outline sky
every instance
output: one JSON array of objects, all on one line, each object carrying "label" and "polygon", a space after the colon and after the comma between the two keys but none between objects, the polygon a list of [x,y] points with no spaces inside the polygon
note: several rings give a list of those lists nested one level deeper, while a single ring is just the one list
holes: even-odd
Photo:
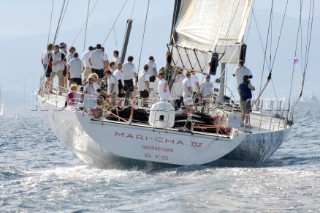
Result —
[{"label": "sky", "polygon": [[[47,44],[52,0],[30,0],[26,1],[16,0],[0,0],[1,5],[0,10],[0,44],[5,51],[1,51],[0,56],[2,67],[0,71],[0,83],[2,91],[2,99],[12,103],[19,102],[9,94],[22,94],[28,100],[35,98],[31,94],[37,89],[39,78],[42,73],[40,61],[41,54]],[[174,0],[150,0],[149,14],[140,62],[139,57],[142,44],[142,38],[148,0],[119,0],[115,1],[103,0],[90,0],[90,10],[97,3],[89,19],[86,46],[104,42],[122,6],[126,3],[124,8],[108,38],[105,45],[109,58],[114,49],[121,49],[127,18],[133,18],[133,28],[128,49],[128,54],[134,55],[136,65],[141,67],[150,54],[154,56],[158,67],[164,64],[165,58],[166,45],[169,40]],[[266,96],[273,96],[276,87],[278,97],[287,96],[290,89],[290,79],[293,67],[292,63],[294,56],[295,38],[299,13],[299,1],[289,0],[287,17],[277,59],[275,63],[273,82],[266,91]],[[83,53],[84,39],[84,31],[76,38],[86,19],[88,0],[70,0],[63,23],[58,36],[57,42],[65,41],[69,46],[73,44],[79,53]],[[318,42],[316,38],[320,33],[319,19],[320,13],[320,2],[316,1],[315,10],[317,21],[314,25],[313,45],[311,49],[311,53],[305,88],[305,95],[317,94],[319,90],[318,80],[320,75],[317,71]],[[257,56],[263,54],[256,26],[253,21],[247,37],[248,42],[247,65],[254,73],[253,83],[256,87],[260,86],[261,70],[263,59]],[[263,42],[266,37],[266,31],[261,29],[267,27],[268,15],[272,0],[255,0],[254,9]],[[275,45],[278,36],[276,32],[279,28],[286,0],[276,0],[274,7],[275,15],[273,44]],[[54,6],[51,31],[49,41],[53,41],[53,37],[63,0],[54,0]],[[297,97],[301,82],[299,64],[295,74],[296,80],[294,88]],[[230,66],[227,70],[228,75],[227,81],[232,89],[236,80],[230,76],[235,66]],[[308,16],[307,10],[310,0],[304,0],[302,16],[305,20]],[[274,45],[272,51],[276,51]]]}]

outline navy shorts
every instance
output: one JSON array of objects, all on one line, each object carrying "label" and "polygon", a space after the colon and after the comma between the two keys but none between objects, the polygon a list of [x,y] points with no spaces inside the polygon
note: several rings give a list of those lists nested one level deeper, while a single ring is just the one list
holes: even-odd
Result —
[{"label": "navy shorts", "polygon": [[92,67],[92,71],[91,69],[92,73],[96,73],[101,80],[104,76],[104,70],[102,69],[93,69]]}]

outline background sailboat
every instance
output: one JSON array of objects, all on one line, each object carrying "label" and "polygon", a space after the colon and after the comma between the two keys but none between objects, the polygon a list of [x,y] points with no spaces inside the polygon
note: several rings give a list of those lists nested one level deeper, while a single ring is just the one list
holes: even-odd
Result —
[{"label": "background sailboat", "polygon": [[2,99],[1,92],[1,86],[0,88],[0,117],[2,117],[4,113],[4,102],[3,104],[1,97]]}]

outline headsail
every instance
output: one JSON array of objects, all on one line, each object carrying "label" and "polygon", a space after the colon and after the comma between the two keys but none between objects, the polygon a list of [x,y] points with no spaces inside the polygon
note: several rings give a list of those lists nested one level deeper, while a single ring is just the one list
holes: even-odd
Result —
[{"label": "headsail", "polygon": [[181,1],[176,1],[173,24],[174,24],[173,35],[169,47],[172,53],[173,60],[176,66],[208,73],[209,69],[208,63],[211,62],[212,54],[218,52],[220,62],[231,63],[236,63],[239,59],[241,53],[242,41],[248,17],[250,12],[252,0],[183,0]]}]

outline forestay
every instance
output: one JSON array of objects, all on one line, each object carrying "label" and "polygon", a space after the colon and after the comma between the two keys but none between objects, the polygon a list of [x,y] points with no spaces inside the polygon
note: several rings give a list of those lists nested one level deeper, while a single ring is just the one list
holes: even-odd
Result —
[{"label": "forestay", "polygon": [[179,67],[183,67],[187,69],[194,69],[198,71],[206,72],[204,68],[208,68],[208,63],[210,62],[213,52],[219,53],[220,62],[236,63],[240,57],[241,51],[242,40],[246,26],[248,16],[250,12],[252,0],[182,0],[176,8],[175,14],[177,14],[176,20],[174,20],[174,37],[171,41],[170,49],[172,52],[174,63]]}]

